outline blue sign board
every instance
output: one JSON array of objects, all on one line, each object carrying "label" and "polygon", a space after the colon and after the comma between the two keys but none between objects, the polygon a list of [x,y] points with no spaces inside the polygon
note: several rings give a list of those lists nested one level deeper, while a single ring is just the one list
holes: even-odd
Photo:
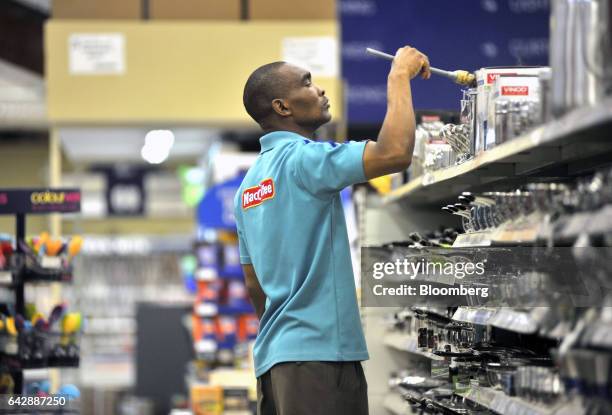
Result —
[{"label": "blue sign board", "polygon": [[198,206],[197,211],[197,218],[199,229],[230,230],[235,230],[236,226],[235,221],[233,204],[235,195],[244,177],[242,174],[235,178],[220,184],[215,185],[208,189]]},{"label": "blue sign board", "polygon": [[[382,123],[386,108],[386,81],[391,62],[365,54],[366,47],[371,47],[393,55],[399,47],[409,45],[417,48],[429,56],[431,65],[446,70],[464,69],[472,71],[482,67],[518,65],[548,65],[549,0],[467,0],[463,1],[431,0],[339,0],[339,13],[342,29],[342,71],[348,85],[347,96],[349,122],[353,124]],[[415,79],[412,84],[413,102],[417,110],[459,110],[461,91],[459,86],[444,78],[433,77],[427,81]]]}]

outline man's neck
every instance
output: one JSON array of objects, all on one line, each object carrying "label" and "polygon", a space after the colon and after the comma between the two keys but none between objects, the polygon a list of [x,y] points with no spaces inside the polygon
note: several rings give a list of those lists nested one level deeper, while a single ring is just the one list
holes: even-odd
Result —
[{"label": "man's neck", "polygon": [[267,128],[264,128],[264,133],[268,133],[276,131],[287,131],[295,133],[307,138],[312,139],[314,138],[314,134],[316,130],[314,130],[296,125],[280,125],[276,126],[271,126]]}]

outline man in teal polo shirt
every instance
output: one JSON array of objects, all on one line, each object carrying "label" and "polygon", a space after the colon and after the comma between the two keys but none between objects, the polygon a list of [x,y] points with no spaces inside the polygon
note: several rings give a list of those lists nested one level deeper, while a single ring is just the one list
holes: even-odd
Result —
[{"label": "man in teal polo shirt", "polygon": [[339,192],[345,187],[377,177],[406,169],[410,165],[414,144],[415,123],[409,81],[421,72],[425,79],[430,75],[427,57],[412,47],[398,49],[388,76],[388,109],[377,141],[349,142],[342,144],[312,141],[313,134],[322,125],[330,121],[329,102],[324,91],[312,83],[310,72],[282,61],[262,66],[251,74],[244,89],[244,104],[248,113],[266,133],[260,139],[261,153],[245,177],[235,197],[235,215],[239,237],[240,257],[249,294],[260,320],[260,328],[254,347],[255,371],[258,382],[258,415],[360,415],[368,413],[367,386],[360,362],[369,358],[360,320],[346,228]]}]

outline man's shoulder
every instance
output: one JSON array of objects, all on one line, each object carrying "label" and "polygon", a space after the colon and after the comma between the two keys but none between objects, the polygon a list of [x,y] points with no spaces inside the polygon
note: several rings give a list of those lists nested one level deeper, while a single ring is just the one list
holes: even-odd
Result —
[{"label": "man's shoulder", "polygon": [[237,210],[241,205],[241,200],[242,194],[247,188],[253,186],[250,184],[253,180],[253,176],[256,175],[256,164],[253,164],[247,171],[242,179],[240,184],[237,189],[236,193],[234,197],[234,206]]},{"label": "man's shoulder", "polygon": [[241,196],[244,190],[246,179],[247,181],[248,174],[248,170],[247,173],[243,178],[234,196],[234,209],[236,214],[240,213],[241,201]]}]

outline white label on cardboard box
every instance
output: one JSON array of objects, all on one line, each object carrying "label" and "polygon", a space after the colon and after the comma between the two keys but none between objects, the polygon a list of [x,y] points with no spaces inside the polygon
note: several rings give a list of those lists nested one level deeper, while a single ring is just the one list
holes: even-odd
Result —
[{"label": "white label on cardboard box", "polygon": [[41,265],[43,268],[52,269],[57,269],[61,268],[62,264],[61,257],[55,256],[43,256],[41,260]]},{"label": "white label on cardboard box", "polygon": [[282,60],[301,67],[310,71],[313,77],[337,77],[339,74],[339,67],[338,62],[339,58],[338,45],[337,40],[331,36],[317,36],[313,37],[292,37],[284,38],[282,42]]},{"label": "white label on cardboard box", "polygon": [[120,33],[72,33],[69,38],[69,71],[71,75],[122,75],[126,72],[125,55],[125,36]]}]

